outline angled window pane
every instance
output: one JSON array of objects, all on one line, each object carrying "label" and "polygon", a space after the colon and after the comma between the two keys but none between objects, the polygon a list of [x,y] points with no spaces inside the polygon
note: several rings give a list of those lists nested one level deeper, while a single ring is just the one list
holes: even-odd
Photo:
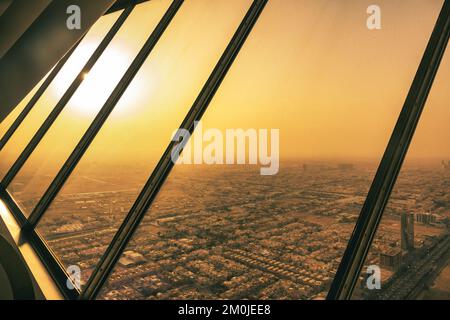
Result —
[{"label": "angled window pane", "polygon": [[[353,299],[383,299],[393,300],[416,299],[450,300],[450,239],[449,235],[450,207],[450,142],[449,137],[450,111],[449,107],[450,97],[448,86],[450,79],[450,52],[446,52],[406,159],[374,240],[353,295]],[[373,265],[380,270],[380,287],[374,287],[376,279],[368,276],[373,274]]]},{"label": "angled window pane", "polygon": [[0,124],[0,139],[2,138],[9,129],[14,122],[35,94],[45,80],[48,75],[51,71],[50,71],[26,96]]},{"label": "angled window pane", "polygon": [[201,0],[191,0],[185,2],[119,102],[88,150],[38,225],[38,230],[47,241],[50,247],[66,266],[77,264],[81,266],[83,282],[87,279],[95,265],[114,235],[170,140],[173,132],[181,123],[185,115],[216,64],[250,5],[250,1],[239,1],[217,0],[213,2]]},{"label": "angled window pane", "polygon": [[145,42],[148,36],[154,29],[170,3],[169,0],[163,1],[149,1],[136,7],[112,41],[67,105],[8,188],[25,213],[30,214],[37,203],[75,147],[131,63]]},{"label": "angled window pane", "polygon": [[[184,152],[182,160],[194,163],[196,148],[211,156],[216,165],[178,165],[174,169],[119,260],[100,297],[104,299],[317,299],[325,297],[351,234],[378,164],[398,115],[430,35],[442,2],[415,1],[412,8],[400,2],[382,1],[385,28],[375,32],[367,30],[363,15],[371,1],[300,1],[272,0],[268,5],[210,106],[191,141],[190,152]],[[237,152],[238,141],[227,131],[241,128],[257,138],[246,139],[241,153],[246,159],[246,165],[219,165],[227,160],[225,155]],[[248,165],[252,156],[265,149],[274,157],[263,165],[261,156],[257,165]],[[279,129],[279,169],[276,162],[276,138],[274,129]],[[260,170],[269,166],[276,175],[263,176]],[[262,143],[265,133],[269,135],[267,144]],[[415,25],[407,21],[421,21]],[[231,162],[238,162],[234,154]]]},{"label": "angled window pane", "polygon": [[0,152],[0,179],[2,179],[21,153],[57,103],[71,83],[82,69],[84,65],[92,54],[97,46],[113,24],[117,18],[117,14],[103,16],[90,30],[85,37],[47,89],[5,146]]}]

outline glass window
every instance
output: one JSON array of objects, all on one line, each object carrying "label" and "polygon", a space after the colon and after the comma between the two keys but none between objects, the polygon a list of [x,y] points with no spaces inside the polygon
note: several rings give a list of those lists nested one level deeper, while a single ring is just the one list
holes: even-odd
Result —
[{"label": "glass window", "polygon": [[138,5],[133,11],[86,78],[82,84],[70,100],[63,111],[42,140],[39,145],[19,172],[8,188],[26,215],[30,214],[38,202],[93,120],[149,36],[154,29],[171,2],[167,1],[151,1]]},{"label": "glass window", "polygon": [[14,122],[35,94],[45,80],[48,75],[48,73],[27,95],[11,112],[0,124],[0,139],[2,138],[9,129]]},{"label": "glass window", "polygon": [[450,57],[448,51],[442,63],[406,159],[374,240],[353,295],[353,299],[381,299],[394,300],[417,299],[450,300],[450,239],[449,235],[450,219],[450,154],[449,127],[450,111],[448,107],[450,96],[448,85],[450,78]]},{"label": "glass window", "polygon": [[66,266],[77,264],[82,268],[82,283],[88,278],[93,268],[116,232],[151,172],[169,143],[173,132],[180,124],[216,64],[250,5],[250,1],[239,1],[217,0],[213,2],[205,0],[193,0],[185,2],[153,51],[150,55],[69,179],[39,223],[38,230],[47,241],[50,247]]},{"label": "glass window", "polygon": [[100,42],[118,17],[118,13],[107,15],[103,17],[92,27],[83,40],[71,56],[31,111],[5,146],[0,152],[0,179],[2,179],[13,164],[52,110],[64,93],[81,70]]},{"label": "glass window", "polygon": [[[184,163],[176,166],[119,260],[99,298],[108,299],[324,299],[341,259],[379,162],[410,86],[443,1],[415,1],[407,7],[400,2],[380,1],[384,17],[382,30],[368,30],[366,23],[366,11],[371,1],[274,0],[269,3],[193,136],[181,159]],[[122,177],[120,185],[125,189],[127,177]],[[90,242],[85,251],[96,245]]]}]

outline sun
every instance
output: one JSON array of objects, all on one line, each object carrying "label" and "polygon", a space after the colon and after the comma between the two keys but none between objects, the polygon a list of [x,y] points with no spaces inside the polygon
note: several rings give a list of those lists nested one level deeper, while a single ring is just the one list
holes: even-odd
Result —
[{"label": "sun", "polygon": [[[88,117],[95,116],[102,107],[124,74],[131,63],[132,57],[127,51],[117,46],[112,45],[108,47],[89,73],[83,74],[83,81],[66,106],[72,112],[78,115]],[[55,79],[54,92],[59,97],[61,97],[82,69],[92,54],[95,50],[96,46],[91,43],[83,43],[74,52],[61,71]],[[136,99],[139,94],[139,84],[133,83],[124,95],[122,99],[127,99],[126,104],[130,104]],[[121,108],[121,113],[125,108]]]}]

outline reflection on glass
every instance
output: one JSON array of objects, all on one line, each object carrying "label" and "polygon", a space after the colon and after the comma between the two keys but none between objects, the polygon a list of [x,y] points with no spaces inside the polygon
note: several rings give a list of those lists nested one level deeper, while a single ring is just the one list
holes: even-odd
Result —
[{"label": "reflection on glass", "polygon": [[66,266],[76,264],[80,265],[82,272],[82,281],[86,280],[136,198],[138,193],[169,143],[173,132],[180,124],[221,55],[250,5],[250,1],[239,1],[217,0],[213,2],[202,0],[192,0],[184,3],[161,39],[142,67],[81,161],[38,225],[38,231],[42,234],[56,254]]},{"label": "reflection on glass", "polygon": [[5,146],[0,152],[0,179],[2,179],[21,153],[57,103],[71,83],[79,73],[102,39],[106,34],[117,18],[117,14],[113,14],[104,16],[92,27],[83,40],[71,56],[31,111]]},{"label": "reflection on glass", "polygon": [[[163,15],[170,2],[171,1],[151,1],[137,6],[112,41],[67,105],[34,152],[17,175],[8,188],[26,214],[31,212],[77,144],[133,60]],[[137,98],[136,92],[125,97],[129,103]]]},{"label": "reflection on glass", "polygon": [[[405,10],[401,2],[381,1],[385,12],[392,11],[391,15],[385,14],[386,28],[378,32],[369,31],[360,18],[371,2],[358,0],[342,2],[323,1],[273,0],[268,5],[205,115],[191,142],[190,152],[185,151],[181,159],[194,161],[197,149],[216,158],[215,165],[178,165],[174,170],[119,260],[99,298],[108,299],[320,299],[325,297],[350,236],[380,159],[411,83],[442,3],[417,1],[413,10]],[[239,128],[259,133],[279,129],[280,161],[278,174],[261,176],[262,159],[257,165],[251,165],[251,141],[260,141],[265,134],[243,141],[246,165],[221,165],[228,152],[237,151],[237,147],[222,145],[219,136],[226,139],[226,130]],[[259,152],[276,144],[276,136],[259,146]],[[416,21],[419,13],[422,18],[418,24],[410,25],[406,21]],[[127,177],[123,176],[121,186],[125,188]]]},{"label": "reflection on glass", "polygon": [[[450,221],[450,160],[449,121],[450,117],[448,84],[450,80],[450,57],[447,53],[443,60],[409,152],[373,243],[352,299],[382,299],[393,300],[416,299],[443,299],[450,300],[450,237],[449,233]],[[367,270],[368,266],[376,266],[380,272],[380,287],[374,289],[375,280]]]}]

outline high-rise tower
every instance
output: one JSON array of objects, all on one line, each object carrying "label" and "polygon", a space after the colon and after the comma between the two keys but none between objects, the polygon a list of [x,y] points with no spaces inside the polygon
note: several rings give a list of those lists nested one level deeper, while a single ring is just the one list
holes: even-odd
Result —
[{"label": "high-rise tower", "polygon": [[403,213],[401,217],[401,246],[402,250],[410,251],[414,249],[414,214],[410,213]]}]

